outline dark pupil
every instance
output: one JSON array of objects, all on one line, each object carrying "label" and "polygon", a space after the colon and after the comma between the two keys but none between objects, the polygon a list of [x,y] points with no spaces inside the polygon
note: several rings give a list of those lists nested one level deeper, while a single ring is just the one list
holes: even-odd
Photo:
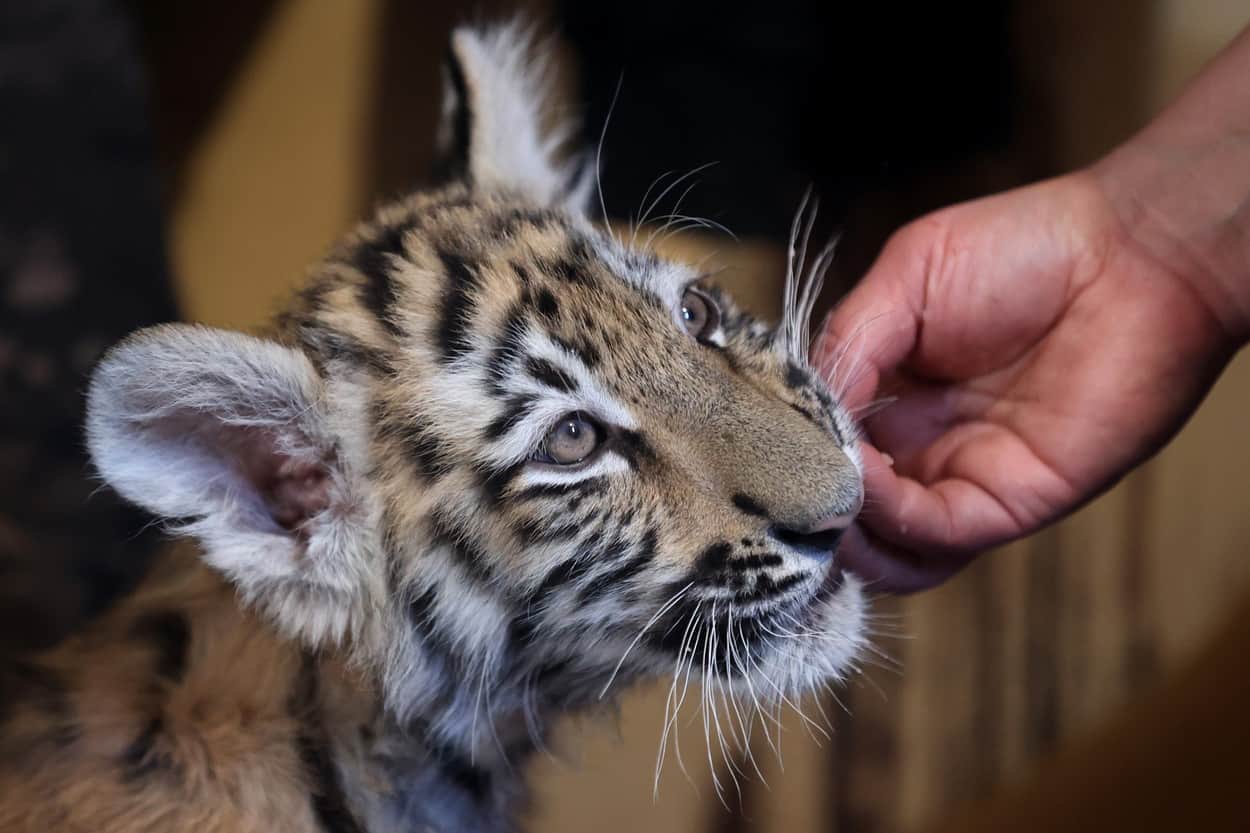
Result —
[{"label": "dark pupil", "polygon": [[582,427],[580,422],[575,420],[570,420],[564,424],[564,431],[569,440],[576,440],[580,435],[582,431]]},{"label": "dark pupil", "polygon": [[682,311],[684,321],[689,325],[687,329],[693,331],[699,330],[705,319],[706,312],[700,299],[691,299],[683,302]]}]

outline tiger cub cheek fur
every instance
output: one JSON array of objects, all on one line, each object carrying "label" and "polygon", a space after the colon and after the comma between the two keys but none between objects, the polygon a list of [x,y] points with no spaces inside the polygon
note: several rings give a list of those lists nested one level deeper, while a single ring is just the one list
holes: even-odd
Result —
[{"label": "tiger cub cheek fur", "polygon": [[[379,209],[329,255],[269,334],[256,337],[192,326],[164,326],[140,332],[112,351],[92,379],[88,438],[96,465],[110,485],[200,543],[204,559],[286,635],[313,649],[336,645],[377,679],[388,714],[451,747],[481,751],[503,715],[524,714],[532,732],[546,717],[590,704],[629,680],[676,669],[765,697],[789,697],[847,673],[864,641],[862,590],[836,563],[836,537],[863,500],[855,426],[811,369],[792,314],[780,329],[754,321],[693,270],[607,234],[586,217],[594,166],[557,162],[557,149],[572,132],[543,132],[544,94],[539,61],[514,26],[455,33],[440,140],[443,185]],[[549,454],[552,432],[561,427],[591,449],[583,459],[559,463]]]}]

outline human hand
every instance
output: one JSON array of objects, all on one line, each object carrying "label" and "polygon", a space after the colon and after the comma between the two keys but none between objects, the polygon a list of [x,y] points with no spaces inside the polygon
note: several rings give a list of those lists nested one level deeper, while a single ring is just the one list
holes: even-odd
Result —
[{"label": "human hand", "polygon": [[1210,300],[1175,266],[1149,254],[1127,230],[1097,176],[1085,172],[939,211],[908,226],[892,237],[870,272],[827,321],[812,355],[851,408],[863,408],[880,396],[898,399],[865,421],[865,510],[842,546],[848,568],[882,589],[905,593],[933,586],[957,571],[979,551],[1037,530],[1098,495],[1172,436],[1199,402],[1240,342]]}]

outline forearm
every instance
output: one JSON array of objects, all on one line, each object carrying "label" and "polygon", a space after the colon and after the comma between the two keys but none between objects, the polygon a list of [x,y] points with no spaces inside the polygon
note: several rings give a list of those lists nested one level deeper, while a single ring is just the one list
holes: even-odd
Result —
[{"label": "forearm", "polygon": [[1133,244],[1190,284],[1238,344],[1250,339],[1250,31],[1248,27],[1145,129],[1093,167],[1092,174],[1100,181]]}]

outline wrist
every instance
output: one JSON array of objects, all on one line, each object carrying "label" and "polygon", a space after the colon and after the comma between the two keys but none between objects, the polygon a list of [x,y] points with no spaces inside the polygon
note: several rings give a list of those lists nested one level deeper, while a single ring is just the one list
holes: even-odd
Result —
[{"label": "wrist", "polygon": [[1238,346],[1250,339],[1250,89],[1244,82],[1250,75],[1250,32],[1247,28],[1191,83],[1179,98],[1142,131],[1092,167],[1089,172],[1109,202],[1129,245],[1189,286]]},{"label": "wrist", "polygon": [[1089,172],[1108,202],[1127,244],[1163,270],[1185,284],[1238,347],[1250,339],[1250,140],[1239,148],[1235,140],[1194,147],[1164,144],[1148,134],[1133,139],[1093,166]]}]

